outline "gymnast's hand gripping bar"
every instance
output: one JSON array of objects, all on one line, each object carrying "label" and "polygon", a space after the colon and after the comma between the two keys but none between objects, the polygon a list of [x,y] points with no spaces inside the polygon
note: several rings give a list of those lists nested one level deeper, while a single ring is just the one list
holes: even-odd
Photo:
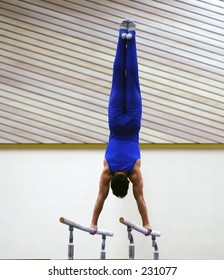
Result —
[{"label": "gymnast's hand gripping bar", "polygon": [[60,220],[60,222],[67,225],[78,229],[83,231],[88,232],[91,234],[96,234],[104,236],[111,236],[111,238],[114,234],[114,233],[109,231],[97,229],[96,231],[94,228],[88,226],[82,225],[77,223],[64,218],[65,217],[61,217]]},{"label": "gymnast's hand gripping bar", "polygon": [[149,232],[146,228],[145,228],[141,226],[137,225],[134,224],[126,220],[122,217],[120,217],[119,222],[123,224],[130,227],[135,230],[147,236],[148,235],[158,237],[160,237],[161,233],[157,231],[151,231],[150,235]]}]

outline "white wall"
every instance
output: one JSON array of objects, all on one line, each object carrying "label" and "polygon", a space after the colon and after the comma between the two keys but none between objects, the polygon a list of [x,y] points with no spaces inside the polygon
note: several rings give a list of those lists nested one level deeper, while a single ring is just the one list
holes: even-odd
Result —
[{"label": "white wall", "polygon": [[[0,168],[1,172],[0,181],[0,259],[7,258],[67,259],[68,227],[58,222],[60,216],[88,225],[91,219],[92,211],[98,190],[98,182],[102,167],[104,150],[0,150]],[[158,240],[160,255],[161,259],[224,259],[224,206],[223,202],[224,192],[224,150],[142,150],[142,169],[144,180],[145,197],[150,214],[151,224],[155,230],[160,230],[162,235]],[[115,232],[114,238],[107,238],[107,258],[116,259],[124,259],[128,257],[128,244],[126,228],[118,222],[120,215],[141,225],[141,222],[137,207],[130,191],[128,197],[122,200],[110,195],[107,200],[98,226]],[[75,245],[75,257],[79,259],[99,259],[101,240],[100,236],[92,236],[85,232],[75,231],[74,237]],[[152,250],[150,237],[145,237],[137,232],[133,232],[136,246],[136,259],[152,259]]]}]

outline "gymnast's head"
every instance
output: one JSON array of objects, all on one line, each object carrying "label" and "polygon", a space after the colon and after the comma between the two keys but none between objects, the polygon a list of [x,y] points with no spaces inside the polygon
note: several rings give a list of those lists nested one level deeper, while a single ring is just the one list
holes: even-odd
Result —
[{"label": "gymnast's head", "polygon": [[114,195],[120,198],[124,198],[127,194],[129,186],[129,182],[128,178],[126,174],[122,172],[118,172],[120,173],[115,173],[111,181],[111,188]]}]

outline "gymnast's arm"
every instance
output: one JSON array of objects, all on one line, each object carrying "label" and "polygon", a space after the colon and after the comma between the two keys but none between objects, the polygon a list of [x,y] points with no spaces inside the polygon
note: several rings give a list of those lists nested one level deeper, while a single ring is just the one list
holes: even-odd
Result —
[{"label": "gymnast's arm", "polygon": [[109,188],[111,179],[111,174],[110,174],[108,165],[105,159],[104,161],[104,168],[101,175],[100,179],[98,197],[97,195],[97,200],[96,200],[93,212],[91,224],[91,227],[93,227],[97,229],[97,225],[99,216],[103,208],[104,203],[107,197],[109,192]]},{"label": "gymnast's arm", "polygon": [[142,222],[143,226],[151,232],[151,228],[149,222],[147,208],[144,198],[143,193],[143,181],[141,172],[140,167],[140,163],[141,165],[140,158],[136,163],[132,172],[130,176],[129,177],[133,185],[133,194],[137,204],[140,215],[142,219]]}]

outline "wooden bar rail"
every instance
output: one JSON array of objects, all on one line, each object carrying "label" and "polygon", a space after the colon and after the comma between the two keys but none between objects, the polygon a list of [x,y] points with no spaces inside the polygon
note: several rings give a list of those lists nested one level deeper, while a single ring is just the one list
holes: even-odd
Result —
[{"label": "wooden bar rail", "polygon": [[127,226],[129,226],[133,229],[147,236],[148,235],[153,236],[160,237],[161,233],[157,231],[151,231],[150,235],[149,232],[146,228],[145,228],[141,226],[135,224],[131,222],[126,220],[122,217],[120,217],[119,221],[123,224]]},{"label": "wooden bar rail", "polygon": [[95,231],[93,227],[83,225],[69,220],[63,217],[59,218],[60,222],[69,226],[71,226],[78,229],[83,231],[88,232],[91,234],[95,234],[107,236],[111,236],[111,238],[114,234],[113,232],[105,230],[97,229],[97,231]]}]

